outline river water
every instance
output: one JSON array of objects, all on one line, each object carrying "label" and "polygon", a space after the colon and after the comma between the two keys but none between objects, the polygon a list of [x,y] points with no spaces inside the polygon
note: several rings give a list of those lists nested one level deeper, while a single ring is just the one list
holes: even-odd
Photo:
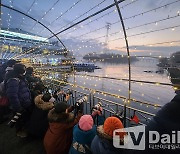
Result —
[{"label": "river water", "polygon": [[[175,96],[175,91],[174,93],[173,87],[170,86],[139,83],[132,82],[131,85],[132,86],[131,93],[131,98],[142,101],[148,102],[154,104],[159,104],[163,106],[167,103]],[[162,73],[156,72],[159,71],[159,70],[157,65],[158,61],[157,59],[149,58],[140,58],[139,61],[135,62],[131,65],[131,71],[132,79],[135,80],[140,80],[157,82],[166,83],[170,83],[167,70]],[[81,75],[77,75],[75,79],[76,79],[76,84],[84,86],[89,88],[96,89],[104,91],[122,96],[128,97],[128,81],[120,81],[116,80],[102,79],[90,77],[82,77]],[[112,64],[100,63],[96,63],[97,66],[101,67],[101,69],[97,69],[92,72],[84,73],[86,72],[80,72],[77,74],[85,74],[103,76],[119,78],[128,79],[128,65],[126,64]],[[145,110],[151,111],[151,113],[156,113],[158,109],[150,108],[148,107],[150,106],[141,106],[137,103],[133,104],[131,102],[131,106]],[[103,96],[110,100],[112,100],[116,102],[122,102],[114,98],[106,96]],[[73,77],[72,77],[67,80],[72,83],[73,81]],[[145,72],[143,71],[150,71],[149,73]]]}]

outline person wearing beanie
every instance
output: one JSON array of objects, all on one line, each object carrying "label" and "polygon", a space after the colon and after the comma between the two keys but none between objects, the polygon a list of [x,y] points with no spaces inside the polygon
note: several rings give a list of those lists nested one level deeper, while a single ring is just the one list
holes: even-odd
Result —
[{"label": "person wearing beanie", "polygon": [[92,153],[90,147],[91,147],[91,143],[96,134],[96,127],[95,127],[93,119],[91,115],[83,115],[80,119],[78,124],[74,126],[73,133],[73,140],[69,154],[81,154],[85,153],[88,154]]},{"label": "person wearing beanie", "polygon": [[24,130],[26,125],[29,120],[32,111],[32,107],[33,105],[31,101],[31,96],[30,91],[28,87],[27,81],[25,80],[24,75],[26,71],[26,69],[25,65],[21,64],[15,64],[14,66],[14,70],[10,73],[8,77],[7,76],[4,83],[5,85],[5,89],[6,95],[9,101],[9,103],[12,108],[14,114],[19,113],[23,113],[21,117],[16,123],[15,122],[17,136],[24,137],[28,136],[27,135]]},{"label": "person wearing beanie", "polygon": [[36,96],[34,101],[35,105],[32,113],[31,116],[28,129],[28,133],[35,137],[38,137],[43,138],[47,130],[49,125],[47,117],[49,110],[53,108],[54,107],[54,103],[55,99],[52,97],[50,93],[45,93],[44,95],[40,94],[41,95]]},{"label": "person wearing beanie", "polygon": [[6,64],[7,64],[6,73],[13,70],[14,65],[20,62],[13,59],[9,59],[11,60],[8,60]]},{"label": "person wearing beanie", "polygon": [[6,64],[7,66],[5,70],[4,79],[5,81],[8,77],[9,79],[9,75],[10,77],[14,72],[13,73],[14,67],[14,65],[19,63],[20,62],[13,59],[9,59],[11,60],[8,60]]},{"label": "person wearing beanie", "polygon": [[69,107],[67,103],[65,102],[60,102],[55,105],[54,108],[49,111],[48,116],[49,123],[49,127],[45,135],[44,140],[44,146],[47,154],[68,154],[72,141],[73,131],[73,127],[77,124],[79,120],[82,115],[82,111],[78,111],[78,113],[76,117],[75,117],[73,113],[71,113],[72,107]]},{"label": "person wearing beanie", "polygon": [[97,134],[93,140],[91,144],[91,149],[93,154],[119,154],[123,153],[123,151],[122,149],[118,149],[113,146],[113,131],[117,129],[121,129],[124,128],[124,127],[120,119],[116,117],[109,117],[105,120],[104,125],[97,126]]},{"label": "person wearing beanie", "polygon": [[[28,83],[31,94],[31,95],[33,102],[35,98],[38,94],[36,93],[39,92],[35,89],[40,85],[43,85],[43,83],[39,77],[34,76],[33,72],[33,68],[32,67],[28,67],[26,70],[26,72],[25,77]],[[38,93],[40,94],[43,92]]]}]

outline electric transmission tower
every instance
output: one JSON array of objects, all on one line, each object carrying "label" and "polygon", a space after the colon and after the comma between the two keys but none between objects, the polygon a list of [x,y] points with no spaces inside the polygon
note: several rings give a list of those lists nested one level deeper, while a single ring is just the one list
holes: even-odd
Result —
[{"label": "electric transmission tower", "polygon": [[[102,53],[103,54],[107,54],[108,48],[109,48],[108,43],[109,35],[109,31],[111,27],[111,23],[108,23],[107,21],[105,28],[106,26],[106,31],[105,44],[104,49]],[[101,90],[104,91],[105,90],[104,81],[105,80],[107,79],[102,79],[102,83]],[[105,76],[105,71],[104,69],[102,76]]]},{"label": "electric transmission tower", "polygon": [[105,46],[104,53],[107,53],[108,48],[109,48],[108,44],[109,36],[109,31],[111,27],[111,23],[106,22],[106,27],[105,25],[106,29],[106,33],[105,42]]}]

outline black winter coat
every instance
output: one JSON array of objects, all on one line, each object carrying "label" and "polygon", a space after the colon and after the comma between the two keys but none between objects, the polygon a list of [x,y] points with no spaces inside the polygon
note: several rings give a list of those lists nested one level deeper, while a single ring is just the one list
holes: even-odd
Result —
[{"label": "black winter coat", "polygon": [[44,95],[38,95],[35,99],[35,101],[34,99],[35,105],[33,111],[31,115],[29,124],[28,129],[29,133],[34,136],[37,137],[44,137],[45,134],[48,128],[49,124],[47,116],[50,109],[52,109],[54,105],[53,104],[52,102],[45,102],[42,100],[42,96]]},{"label": "black winter coat", "polygon": [[[172,147],[169,149],[168,148],[164,149],[161,148],[153,149],[154,147],[152,143],[149,149],[149,131],[157,131],[161,137],[162,134],[169,134],[171,138],[172,134],[172,131],[175,131],[177,134],[177,131],[180,131],[180,95],[176,95],[171,101],[162,107],[153,118],[146,127],[146,150],[144,151],[135,151],[131,153],[134,154],[147,154],[151,153],[156,154],[180,154],[180,148],[175,149],[171,149]],[[159,142],[155,145],[162,145],[161,142]],[[180,136],[179,137],[180,139]],[[179,145],[180,147],[180,144]]]},{"label": "black winter coat", "polygon": [[26,109],[28,108],[32,105],[31,100],[31,96],[30,91],[28,87],[27,82],[26,83],[25,79],[21,78],[10,78],[10,80],[9,78],[5,84],[6,94],[7,98],[8,97],[10,105],[11,105],[14,112],[23,111],[21,110]]}]

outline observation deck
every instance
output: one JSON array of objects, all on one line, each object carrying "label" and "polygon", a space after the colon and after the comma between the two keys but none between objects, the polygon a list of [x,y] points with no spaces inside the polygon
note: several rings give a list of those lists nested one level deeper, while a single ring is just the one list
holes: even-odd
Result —
[{"label": "observation deck", "polygon": [[[180,25],[179,19],[180,15],[180,0],[171,0],[167,1],[153,0],[116,0],[112,1],[106,0],[93,0],[89,1],[81,0],[74,0],[70,1],[62,0],[53,0],[49,1],[37,0],[22,1],[21,4],[16,0],[1,0],[0,41],[0,61],[2,64],[9,59],[19,60],[28,67],[31,66],[34,68],[34,74],[40,78],[46,86],[52,92],[59,90],[66,92],[71,91],[72,93],[68,103],[74,105],[78,99],[85,95],[89,98],[84,105],[84,114],[90,114],[93,106],[100,102],[102,103],[104,117],[106,118],[115,114],[119,115],[125,127],[141,125],[146,125],[161,108],[175,96],[174,88],[180,87],[179,80],[180,77],[178,72],[180,68],[179,54],[180,48],[180,39],[179,35]],[[31,153],[36,154],[45,153],[43,147],[42,140],[36,140],[32,139],[22,140],[13,135],[15,130],[10,128],[4,123],[0,125],[0,132],[4,132],[0,137],[0,154],[23,153]],[[102,57],[90,58],[86,56],[86,64],[91,63],[93,68],[102,68],[91,71],[83,70],[76,71],[77,63],[81,63],[85,55],[95,55],[94,53],[100,54],[105,53],[108,55]],[[136,115],[140,122],[134,123],[132,119]],[[119,64],[115,62],[122,60]]]}]

